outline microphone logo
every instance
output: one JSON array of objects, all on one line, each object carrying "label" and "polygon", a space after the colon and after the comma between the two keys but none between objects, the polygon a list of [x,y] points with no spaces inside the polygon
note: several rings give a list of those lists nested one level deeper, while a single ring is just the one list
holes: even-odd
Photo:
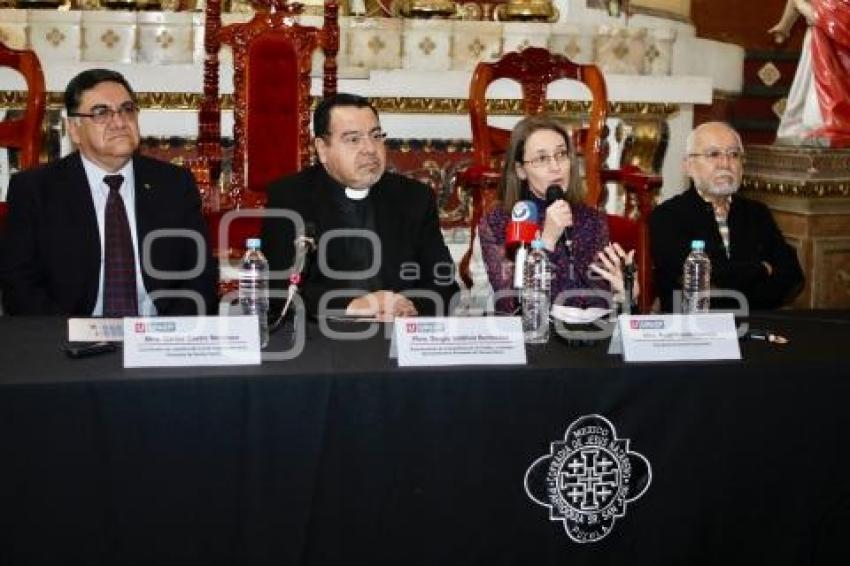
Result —
[{"label": "microphone logo", "polygon": [[514,206],[511,213],[511,220],[514,222],[537,222],[537,212],[536,207],[532,201],[517,201]]}]

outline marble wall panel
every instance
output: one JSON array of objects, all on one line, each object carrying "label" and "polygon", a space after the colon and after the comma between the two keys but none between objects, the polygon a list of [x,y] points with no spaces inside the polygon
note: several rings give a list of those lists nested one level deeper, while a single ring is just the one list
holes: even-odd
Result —
[{"label": "marble wall panel", "polygon": [[140,63],[191,63],[193,59],[194,38],[193,21],[193,14],[186,12],[139,12],[138,17],[139,46],[138,59]]},{"label": "marble wall panel", "polygon": [[37,53],[43,64],[55,62],[79,62],[81,58],[81,24],[82,12],[77,11],[39,10],[30,10],[28,15],[29,23],[29,39],[30,47]]},{"label": "marble wall panel", "polygon": [[422,71],[439,71],[448,70],[451,65],[451,26],[440,20],[425,20],[405,19],[403,26],[403,36],[402,67],[408,69]]},{"label": "marble wall panel", "polygon": [[500,57],[502,50],[502,24],[498,22],[474,21],[457,21],[452,22],[452,41],[451,70],[472,70],[480,61],[494,61]]},{"label": "marble wall panel", "polygon": [[646,28],[627,28],[603,25],[598,28],[595,46],[595,62],[604,72],[622,74],[644,74],[646,54]]},{"label": "marble wall panel", "polygon": [[135,61],[136,49],[136,13],[128,11],[83,11],[81,22],[83,30],[82,34],[81,57],[82,61],[130,63]]},{"label": "marble wall panel", "polygon": [[6,9],[0,9],[0,41],[14,49],[22,49],[27,47],[27,12],[24,10]]},{"label": "marble wall panel", "polygon": [[350,18],[347,51],[347,62],[349,66],[373,69],[397,69],[402,67],[402,19],[379,19],[375,18],[361,21]]},{"label": "marble wall panel", "polygon": [[551,28],[551,34],[548,47],[550,51],[564,55],[576,63],[585,64],[591,64],[594,60],[594,33],[592,29],[575,24],[553,24]]},{"label": "marble wall panel", "polygon": [[648,30],[647,37],[647,48],[645,54],[645,63],[644,68],[648,74],[658,76],[666,76],[671,74],[673,46],[676,38],[676,30],[672,28],[654,28]]},{"label": "marble wall panel", "polygon": [[505,22],[503,25],[503,53],[514,51],[520,51],[528,47],[536,47],[547,48],[551,31],[551,24],[545,23],[535,23]]}]

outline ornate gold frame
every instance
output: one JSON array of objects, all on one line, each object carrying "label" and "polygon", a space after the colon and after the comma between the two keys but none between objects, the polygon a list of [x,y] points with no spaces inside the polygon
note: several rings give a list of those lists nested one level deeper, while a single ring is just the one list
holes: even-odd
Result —
[{"label": "ornate gold frame", "polygon": [[[399,114],[454,114],[463,115],[468,113],[468,98],[386,97],[375,97],[370,99],[380,112]],[[203,95],[199,93],[157,92],[137,92],[137,100],[141,108],[149,109],[183,111],[199,109]],[[669,117],[679,112],[679,105],[669,103],[617,102],[611,102],[608,109],[608,116],[633,117]],[[488,103],[488,115],[522,115],[522,101],[518,99],[490,99]],[[547,107],[550,112],[557,115],[568,115],[586,113],[590,107],[590,102],[557,100],[549,102]],[[21,91],[7,91],[0,91],[0,108],[11,109],[20,109],[24,107],[27,93]],[[48,92],[48,108],[62,108],[62,92]],[[220,95],[221,109],[233,110],[233,99],[231,94]]]}]

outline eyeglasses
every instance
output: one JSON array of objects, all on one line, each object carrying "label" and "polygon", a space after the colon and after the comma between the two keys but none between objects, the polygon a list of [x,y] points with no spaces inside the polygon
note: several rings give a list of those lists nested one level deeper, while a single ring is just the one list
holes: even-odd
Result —
[{"label": "eyeglasses", "polygon": [[560,165],[564,165],[570,161],[570,154],[568,150],[560,150],[551,155],[544,154],[542,155],[538,155],[528,160],[521,162],[524,164],[532,166],[530,167],[541,169],[549,166],[553,160]]},{"label": "eyeglasses", "polygon": [[100,125],[105,124],[112,120],[117,113],[121,118],[127,120],[135,118],[139,110],[138,106],[132,101],[123,102],[116,110],[106,105],[96,105],[92,107],[89,113],[82,113],[80,112],[68,114],[72,117],[82,117],[89,118],[95,123]]},{"label": "eyeglasses", "polygon": [[[378,128],[367,133],[357,132],[348,132],[340,136],[340,142],[345,146],[352,149],[358,148],[367,139],[376,144],[383,144],[388,134]],[[332,134],[328,134],[325,138],[330,138]]]},{"label": "eyeglasses", "polygon": [[701,157],[714,163],[720,162],[724,156],[731,161],[741,161],[744,157],[744,151],[739,148],[731,148],[726,150],[716,149],[710,149],[706,151],[698,153],[691,153],[687,155],[690,157]]}]

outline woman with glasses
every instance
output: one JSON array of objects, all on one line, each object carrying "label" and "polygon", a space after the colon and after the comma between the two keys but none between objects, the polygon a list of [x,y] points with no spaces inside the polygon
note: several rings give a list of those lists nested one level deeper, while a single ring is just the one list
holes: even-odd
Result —
[{"label": "woman with glasses", "polygon": [[[633,252],[626,253],[618,244],[610,244],[605,215],[583,203],[583,192],[575,153],[570,136],[560,122],[548,115],[523,118],[513,129],[505,159],[497,206],[482,218],[479,228],[480,242],[489,280],[497,296],[496,310],[500,312],[513,312],[517,304],[515,297],[498,295],[510,295],[515,267],[511,251],[506,249],[506,230],[511,220],[511,212],[518,201],[533,202],[538,212],[537,222],[540,236],[548,253],[553,273],[551,293],[554,303],[581,307],[610,305],[606,292],[613,291],[615,300],[622,301],[624,284],[621,266],[625,263],[632,264]],[[551,194],[553,185],[561,188],[562,194]],[[550,192],[547,207],[547,188]]]}]

